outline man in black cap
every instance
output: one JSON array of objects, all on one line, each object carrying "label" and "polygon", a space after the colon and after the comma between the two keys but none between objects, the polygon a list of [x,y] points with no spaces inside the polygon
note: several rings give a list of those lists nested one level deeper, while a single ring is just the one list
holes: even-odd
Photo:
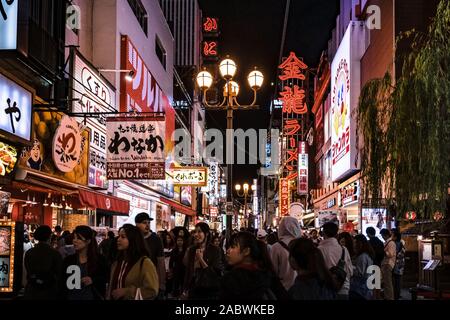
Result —
[{"label": "man in black cap", "polygon": [[146,245],[150,255],[149,259],[150,258],[155,266],[157,270],[159,280],[159,284],[160,292],[159,296],[163,296],[163,292],[165,291],[165,285],[166,277],[165,264],[164,251],[162,241],[157,234],[153,232],[150,228],[150,223],[153,219],[145,212],[140,212],[135,218],[135,222],[136,226],[140,229],[143,234]]}]

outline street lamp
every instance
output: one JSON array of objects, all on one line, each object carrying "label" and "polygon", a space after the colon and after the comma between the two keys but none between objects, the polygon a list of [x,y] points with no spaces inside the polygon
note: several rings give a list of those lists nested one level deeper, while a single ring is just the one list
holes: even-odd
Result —
[{"label": "street lamp", "polygon": [[[239,197],[244,197],[244,216],[247,217],[248,217],[249,211],[247,208],[247,197],[249,193],[249,185],[248,183],[244,183],[242,187],[241,186],[240,184],[236,184],[235,187],[236,192]],[[251,189],[253,193],[256,189],[256,186],[252,184]],[[241,189],[243,190],[241,193]]]},{"label": "street lamp", "polygon": [[98,69],[99,72],[105,72],[122,73],[127,73],[125,77],[126,81],[130,82],[133,81],[133,76],[134,78],[135,72],[132,70],[126,70],[108,69]]},{"label": "street lamp", "polygon": [[[249,110],[259,108],[256,105],[257,92],[261,87],[263,83],[264,77],[262,73],[256,69],[250,72],[247,79],[253,92],[253,100],[251,104],[247,105],[241,105],[238,103],[236,98],[239,93],[239,84],[232,80],[237,70],[237,65],[233,60],[228,57],[219,63],[219,70],[222,77],[226,82],[223,92],[223,99],[221,103],[213,105],[209,104],[207,100],[207,92],[210,88],[213,82],[213,76],[205,69],[198,73],[196,78],[198,86],[202,90],[203,94],[202,102],[207,110],[227,110],[227,141],[232,142],[233,136],[232,132],[233,126],[233,110]],[[226,228],[228,233],[228,238],[231,234],[232,226],[232,218],[234,214],[229,211],[234,211],[228,207],[228,205],[233,203],[232,180],[232,165],[227,161],[227,224]]]}]

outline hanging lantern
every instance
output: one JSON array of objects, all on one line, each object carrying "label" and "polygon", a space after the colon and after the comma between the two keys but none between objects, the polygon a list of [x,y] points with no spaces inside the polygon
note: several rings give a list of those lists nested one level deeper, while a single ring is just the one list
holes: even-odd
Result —
[{"label": "hanging lantern", "polygon": [[439,221],[443,219],[443,215],[442,212],[436,211],[433,216],[433,218],[435,221]]},{"label": "hanging lantern", "polygon": [[415,220],[417,216],[416,212],[412,211],[408,211],[410,212],[406,212],[405,217],[405,219],[410,220]]}]

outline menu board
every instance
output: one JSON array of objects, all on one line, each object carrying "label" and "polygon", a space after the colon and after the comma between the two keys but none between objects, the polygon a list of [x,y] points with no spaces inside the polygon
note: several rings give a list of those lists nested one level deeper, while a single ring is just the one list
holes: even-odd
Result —
[{"label": "menu board", "polygon": [[14,229],[15,223],[9,221],[3,222],[3,220],[0,224],[0,292],[12,292],[13,280],[14,252]]}]

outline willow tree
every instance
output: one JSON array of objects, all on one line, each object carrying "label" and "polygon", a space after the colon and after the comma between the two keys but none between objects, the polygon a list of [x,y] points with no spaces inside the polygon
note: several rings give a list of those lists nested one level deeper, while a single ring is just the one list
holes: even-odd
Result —
[{"label": "willow tree", "polygon": [[450,179],[450,4],[448,0],[441,0],[436,14],[426,32],[411,31],[403,35],[412,41],[411,50],[405,57],[401,76],[395,80],[387,73],[383,78],[370,81],[362,88],[358,109],[358,131],[363,142],[360,148],[362,177],[364,181],[362,197],[364,202],[377,206],[381,197],[395,205],[398,214],[403,214],[408,211],[415,211],[421,218],[431,218],[436,211],[445,213]]}]

